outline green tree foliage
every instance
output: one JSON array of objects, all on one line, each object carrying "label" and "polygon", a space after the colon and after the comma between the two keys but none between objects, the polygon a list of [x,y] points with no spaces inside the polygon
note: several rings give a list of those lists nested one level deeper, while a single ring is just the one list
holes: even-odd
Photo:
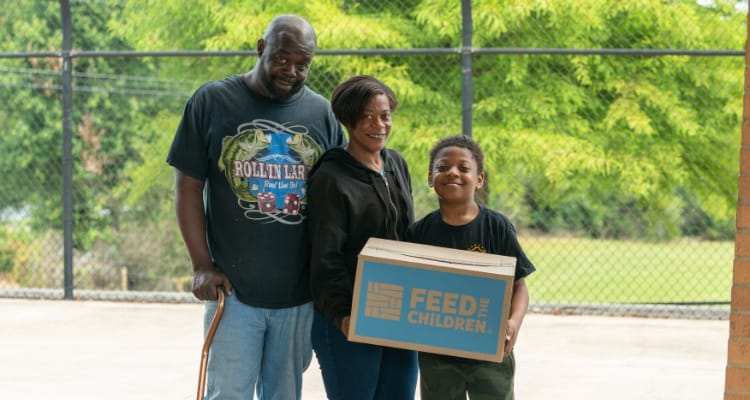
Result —
[{"label": "green tree foliage", "polygon": [[[32,211],[44,209],[54,200],[59,199],[62,187],[59,177],[61,161],[60,121],[59,92],[55,89],[58,85],[55,70],[59,71],[60,62],[53,58],[22,61],[11,60],[2,64],[3,76],[2,97],[4,106],[0,108],[0,120],[4,129],[3,138],[0,142],[0,173],[5,181],[0,190],[0,206],[4,210],[11,208],[19,210],[29,206]],[[46,51],[60,46],[62,39],[59,29],[59,4],[37,2],[6,5],[0,20],[0,34],[3,52],[16,52]],[[57,24],[45,21],[43,15],[57,15]],[[39,90],[35,96],[29,96],[29,88]],[[54,102],[56,107],[49,107]]]},{"label": "green tree foliage", "polygon": [[[490,186],[489,205],[512,216],[518,224],[548,232],[571,231],[597,237],[667,238],[684,235],[727,238],[733,230],[742,89],[743,58],[632,55],[484,54],[473,57],[473,134],[485,148]],[[84,250],[101,237],[119,247],[136,243],[124,230],[138,228],[144,238],[162,232],[169,237],[148,241],[166,248],[155,264],[169,265],[180,245],[173,222],[171,170],[163,161],[187,95],[202,82],[246,71],[255,64],[255,57],[104,58],[82,57],[74,59],[74,217],[76,246]],[[295,13],[307,17],[317,30],[320,49],[453,49],[461,47],[461,2],[448,0],[355,1],[307,0],[271,1],[204,0],[105,0],[72,2],[75,50],[254,50],[269,20],[281,13]],[[474,48],[585,49],[743,49],[745,16],[726,0],[710,3],[690,1],[473,0]],[[5,137],[0,142],[0,172],[5,180],[0,193],[0,210],[12,209],[33,215],[37,229],[61,228],[61,152],[60,61],[58,57],[2,60],[4,106],[0,112]],[[315,59],[309,84],[326,96],[346,77],[363,73],[376,75],[394,88],[400,101],[390,146],[402,151],[410,163],[419,215],[437,206],[426,180],[427,151],[438,138],[461,131],[461,57],[456,52],[437,55],[321,55]],[[26,1],[5,5],[0,20],[1,51],[6,52],[57,51],[62,41],[59,3],[45,1]],[[143,254],[131,258],[140,269],[156,250],[143,248]]]},{"label": "green tree foliage", "polygon": [[[482,143],[489,158],[490,205],[516,217],[522,224],[546,231],[576,231],[593,236],[670,238],[684,234],[723,237],[731,236],[736,194],[736,175],[742,83],[742,58],[717,61],[709,57],[624,55],[545,55],[485,55],[474,57],[474,136]],[[135,48],[228,50],[253,48],[270,18],[280,13],[296,13],[306,16],[317,29],[320,49],[456,48],[461,46],[461,2],[442,0],[386,2],[348,1],[227,2],[199,1],[185,8],[180,1],[128,1],[125,14],[116,31]],[[473,2],[474,47],[578,49],[742,49],[744,17],[731,2],[721,1],[705,6],[690,0],[668,2],[645,0],[624,1],[540,0],[508,1],[480,0]],[[427,150],[437,138],[460,131],[460,59],[456,56],[377,56],[355,57],[319,56],[316,60],[310,83],[325,94],[344,77],[360,73],[374,74],[394,86],[401,102],[391,146],[403,151],[411,163],[419,209],[423,214],[435,204],[424,182]],[[251,68],[255,60],[242,60],[229,66],[220,59],[196,60],[210,68],[198,71],[203,80]]]},{"label": "green tree foliage", "polygon": [[[719,63],[710,58],[670,56],[664,57],[585,55],[528,55],[520,56],[480,56],[474,62],[475,111],[474,133],[494,160],[491,203],[507,210],[529,225],[544,230],[575,230],[595,236],[672,237],[685,234],[727,238],[733,231],[737,160],[739,133],[743,60],[739,58]],[[665,2],[655,1],[567,1],[474,1],[474,47],[577,49],[742,49],[744,17],[731,2],[718,2],[711,6],[701,6],[692,1]],[[459,5],[448,1],[423,1],[416,14],[429,31],[427,36],[438,35],[457,46]]]},{"label": "green tree foliage", "polygon": [[[121,202],[112,195],[114,188],[123,183],[123,167],[140,159],[136,147],[149,138],[136,129],[140,121],[160,106],[157,96],[141,97],[134,101],[131,94],[140,90],[138,77],[155,75],[149,60],[87,57],[73,59],[73,154],[74,242],[76,247],[85,249],[97,240],[109,237],[123,210]],[[58,57],[21,59],[3,64],[10,73],[3,79],[5,107],[0,112],[0,119],[9,122],[0,145],[4,156],[0,160],[0,174],[6,178],[0,196],[0,209],[17,209],[32,214],[34,226],[41,230],[62,227],[62,113],[60,83],[62,64]],[[8,47],[2,50],[9,52],[59,51],[62,41],[60,4],[56,2],[28,1],[4,6],[4,18],[0,18],[0,36]],[[129,50],[122,41],[107,30],[107,22],[120,19],[122,1],[74,2],[70,3],[73,22],[73,46],[75,51],[110,50]]]}]

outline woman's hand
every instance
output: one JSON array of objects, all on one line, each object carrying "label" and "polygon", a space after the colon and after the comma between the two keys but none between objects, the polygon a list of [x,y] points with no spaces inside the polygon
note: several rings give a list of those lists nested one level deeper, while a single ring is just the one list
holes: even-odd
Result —
[{"label": "woman's hand", "polygon": [[341,319],[340,325],[339,327],[345,337],[348,337],[349,326],[350,320],[350,316],[346,316]]}]

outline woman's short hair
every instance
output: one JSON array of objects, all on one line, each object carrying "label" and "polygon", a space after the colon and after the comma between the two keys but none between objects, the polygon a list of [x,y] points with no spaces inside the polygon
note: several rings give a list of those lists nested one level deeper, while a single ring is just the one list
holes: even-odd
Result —
[{"label": "woman's short hair", "polygon": [[344,126],[349,127],[355,126],[357,121],[363,116],[365,107],[371,98],[376,95],[384,94],[387,98],[392,112],[396,110],[398,103],[394,94],[390,87],[381,81],[369,75],[357,75],[346,80],[336,87],[331,96],[331,103],[333,111],[336,117]]}]

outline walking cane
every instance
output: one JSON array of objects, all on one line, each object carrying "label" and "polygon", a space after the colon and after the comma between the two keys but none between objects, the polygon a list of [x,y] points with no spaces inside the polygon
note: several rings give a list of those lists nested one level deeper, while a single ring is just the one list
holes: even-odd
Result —
[{"label": "walking cane", "polygon": [[212,319],[208,332],[205,338],[202,350],[197,396],[196,400],[203,400],[205,392],[207,364],[209,351],[217,328],[222,316],[224,309],[224,296],[223,287],[218,287],[217,291],[218,297],[218,301],[217,308]]}]

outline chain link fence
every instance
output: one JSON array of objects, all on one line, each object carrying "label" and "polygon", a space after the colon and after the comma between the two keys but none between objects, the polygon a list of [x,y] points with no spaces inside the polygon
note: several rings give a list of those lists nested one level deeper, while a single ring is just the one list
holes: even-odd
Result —
[{"label": "chain link fence", "polygon": [[[194,10],[177,13],[177,3],[140,1],[71,1],[72,50],[63,52],[62,2],[31,1],[6,7],[0,22],[0,97],[5,101],[0,113],[4,133],[0,138],[0,297],[72,298],[174,302],[195,301],[190,293],[191,266],[177,229],[172,202],[172,172],[164,159],[186,100],[202,82],[246,71],[255,64],[254,45],[272,16],[285,11],[307,16],[318,32],[320,48],[307,84],[327,97],[344,78],[356,73],[374,73],[393,87],[400,100],[390,146],[402,152],[410,164],[418,217],[438,206],[425,180],[428,148],[441,136],[463,132],[476,138],[484,147],[489,186],[488,205],[510,216],[537,271],[527,279],[533,312],[704,318],[727,318],[729,307],[744,65],[744,11],[729,3],[683,3],[655,6],[648,2],[603,2],[589,8],[565,0],[555,7],[535,1],[501,7],[485,1],[448,2],[407,0],[390,2],[346,1],[313,10],[292,2],[256,15],[251,5],[229,28],[219,29],[186,47],[179,41],[201,36],[205,23],[177,38],[197,21],[216,19],[235,10],[197,3]],[[69,117],[65,109],[64,63],[67,56],[72,62]],[[70,117],[70,144],[65,144],[64,118]]]}]

